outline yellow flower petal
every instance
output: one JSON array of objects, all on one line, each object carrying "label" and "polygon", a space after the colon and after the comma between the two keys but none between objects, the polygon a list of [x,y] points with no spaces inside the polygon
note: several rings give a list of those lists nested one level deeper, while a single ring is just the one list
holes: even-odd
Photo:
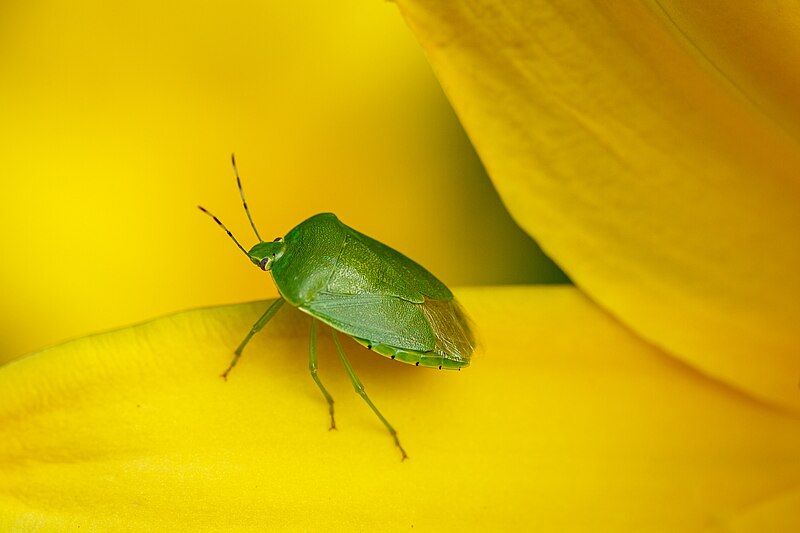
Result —
[{"label": "yellow flower petal", "polygon": [[670,20],[676,32],[682,34],[718,71],[735,85],[750,102],[796,137],[800,139],[800,71],[797,67],[800,61],[800,13],[794,0],[773,0],[769,2],[732,2],[728,0],[658,0],[656,9],[662,11]]},{"label": "yellow flower petal", "polygon": [[253,342],[227,383],[218,378],[240,338],[268,303],[263,302],[187,312],[126,329],[74,341],[0,367],[0,529],[80,530],[267,530],[274,529],[443,530],[536,528],[543,530],[693,530],[710,525],[725,527],[756,506],[775,500],[776,513],[759,517],[777,524],[797,518],[797,508],[780,504],[783,491],[800,483],[800,422],[715,383],[644,343],[570,287],[553,288],[488,288],[457,291],[474,319],[484,348],[464,372],[443,372],[412,367],[381,358],[347,340],[345,347],[373,400],[395,425],[411,458],[403,464],[385,431],[353,391],[340,366],[324,327],[321,333],[320,376],[336,400],[338,431],[328,432],[327,407],[307,372],[308,317],[287,306]]},{"label": "yellow flower petal", "polygon": [[[736,69],[721,72],[678,26],[680,9],[697,3],[667,3],[668,12],[655,3],[469,0],[462,2],[398,1],[403,14],[425,48],[443,86],[513,216],[586,293],[648,339],[707,372],[772,402],[800,409],[800,179],[800,143],[756,105],[757,82],[747,85],[748,94],[737,88]],[[759,20],[741,20],[753,41],[763,34]],[[725,32],[707,19],[706,41]],[[794,74],[786,79],[786,94],[796,94],[796,62]],[[765,28],[790,28],[797,43],[797,24],[768,23]]]}]

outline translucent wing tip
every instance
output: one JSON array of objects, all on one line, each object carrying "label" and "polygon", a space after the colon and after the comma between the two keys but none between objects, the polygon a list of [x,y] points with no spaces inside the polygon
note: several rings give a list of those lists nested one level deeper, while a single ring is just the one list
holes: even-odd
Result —
[{"label": "translucent wing tip", "polygon": [[455,299],[447,300],[427,299],[420,305],[436,339],[434,351],[449,360],[468,362],[475,349],[476,342],[467,316],[463,309]]}]

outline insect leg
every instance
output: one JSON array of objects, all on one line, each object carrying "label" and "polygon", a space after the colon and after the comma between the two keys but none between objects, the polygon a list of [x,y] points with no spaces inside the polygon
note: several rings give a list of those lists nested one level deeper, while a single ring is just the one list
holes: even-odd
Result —
[{"label": "insect leg", "polygon": [[366,393],[363,385],[360,381],[346,356],[334,329],[331,329],[332,336],[338,353],[343,364],[350,378],[355,390],[364,400],[387,428],[395,443],[401,452],[403,461],[408,457],[400,443],[396,431],[387,420],[380,412],[370,399]]},{"label": "insect leg", "polygon": [[225,371],[221,376],[226,380],[229,373],[237,363],[245,347],[254,335],[264,327],[268,321],[272,318],[282,305],[284,302],[283,298],[278,298],[265,312],[252,327],[250,331],[235,351],[234,357]]},{"label": "insect leg", "polygon": [[316,346],[317,332],[316,320],[312,317],[311,322],[311,326],[309,352],[309,368],[312,378],[316,383],[328,403],[331,423],[330,430],[336,429],[334,417],[334,401],[332,397],[323,385],[318,377],[317,354]]}]

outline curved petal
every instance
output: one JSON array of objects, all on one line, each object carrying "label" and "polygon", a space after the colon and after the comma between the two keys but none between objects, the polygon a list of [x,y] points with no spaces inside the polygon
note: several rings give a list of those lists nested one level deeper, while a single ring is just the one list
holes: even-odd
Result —
[{"label": "curved petal", "polygon": [[[227,383],[218,378],[239,339],[266,306],[265,302],[187,312],[126,329],[74,341],[0,367],[0,525],[2,529],[177,530],[353,529],[504,530],[533,526],[545,530],[694,530],[710,524],[722,525],[800,482],[800,422],[713,382],[644,343],[570,287],[556,288],[488,288],[457,291],[476,323],[485,351],[463,372],[441,372],[404,365],[379,357],[349,341],[344,344],[370,395],[397,428],[411,459],[403,463],[380,424],[355,394],[340,367],[324,327],[321,331],[320,377],[336,400],[338,432],[327,432],[327,407],[306,370],[308,318],[287,305],[253,342]],[[797,517],[797,507],[777,506],[772,523],[788,523]]]},{"label": "curved petal", "polygon": [[[800,408],[800,220],[800,145],[786,127],[771,119],[764,99],[756,99],[759,83],[748,84],[744,93],[733,82],[738,70],[717,66],[676,27],[681,2],[654,3],[467,0],[463,2],[397,1],[422,45],[511,213],[580,288],[647,339],[705,371],[759,397],[795,409]],[[796,93],[796,74],[785,79],[787,93]],[[795,120],[791,109],[782,118]],[[762,30],[751,25],[751,35]]]},{"label": "curved petal", "polygon": [[700,2],[689,0],[655,0],[658,10],[662,11],[681,38],[725,77],[755,106],[797,138],[800,138],[800,68],[800,13],[794,0],[773,0],[769,2],[733,2],[722,0],[707,0]]}]

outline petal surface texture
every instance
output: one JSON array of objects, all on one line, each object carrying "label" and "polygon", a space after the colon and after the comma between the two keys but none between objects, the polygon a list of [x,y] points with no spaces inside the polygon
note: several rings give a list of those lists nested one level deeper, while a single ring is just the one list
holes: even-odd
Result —
[{"label": "petal surface texture", "polygon": [[584,292],[646,339],[709,374],[767,401],[797,410],[800,406],[800,133],[798,129],[800,19],[794,2],[747,3],[697,5],[693,2],[590,2],[466,0],[462,2],[397,0],[402,12],[423,46],[443,86],[511,213]]},{"label": "petal surface texture", "polygon": [[287,305],[253,341],[226,383],[219,376],[239,340],[269,303],[263,302],[185,312],[126,329],[75,340],[0,367],[0,529],[21,531],[242,530],[510,530],[534,526],[539,530],[691,531],[709,528],[766,531],[797,522],[797,487],[800,482],[800,420],[713,381],[640,340],[572,287],[548,288],[486,288],[455,291],[476,323],[483,347],[467,370],[452,372],[418,368],[379,357],[348,339],[344,346],[373,400],[397,429],[411,459],[403,463],[383,427],[353,391],[339,363],[326,328],[320,330],[320,377],[335,399],[338,431],[328,431],[328,408],[307,371],[309,318]]}]

